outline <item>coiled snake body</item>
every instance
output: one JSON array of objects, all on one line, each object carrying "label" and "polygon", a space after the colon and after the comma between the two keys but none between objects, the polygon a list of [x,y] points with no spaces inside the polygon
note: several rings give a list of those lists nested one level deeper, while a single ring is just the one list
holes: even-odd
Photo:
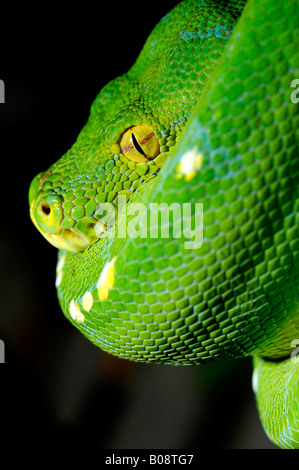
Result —
[{"label": "coiled snake body", "polygon": [[[153,30],[136,62],[129,72],[107,84],[93,102],[89,119],[72,148],[57,162],[33,179],[29,194],[31,218],[38,229],[59,251],[56,281],[59,301],[65,315],[80,331],[103,350],[128,360],[179,365],[197,365],[228,358],[254,357],[253,385],[263,426],[270,439],[283,448],[299,448],[299,367],[295,349],[299,344],[299,215],[299,156],[298,152],[299,106],[291,100],[291,84],[299,75],[298,39],[299,23],[299,6],[295,0],[280,2],[249,0],[245,6],[244,0],[185,0],[168,13]],[[148,209],[158,208],[161,212],[156,219]],[[129,208],[140,211],[137,218]]]}]

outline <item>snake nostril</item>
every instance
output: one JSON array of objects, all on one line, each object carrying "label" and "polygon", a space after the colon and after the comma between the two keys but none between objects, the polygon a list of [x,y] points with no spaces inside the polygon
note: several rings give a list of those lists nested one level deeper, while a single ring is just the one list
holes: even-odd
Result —
[{"label": "snake nostril", "polygon": [[44,194],[42,192],[35,197],[37,198],[32,200],[30,210],[31,217],[34,223],[38,229],[43,233],[57,235],[61,232],[61,223],[63,219],[63,215],[62,202],[63,200],[61,196],[54,193]]},{"label": "snake nostril", "polygon": [[51,211],[51,209],[49,205],[44,203],[41,207],[42,211],[45,215],[49,215]]}]

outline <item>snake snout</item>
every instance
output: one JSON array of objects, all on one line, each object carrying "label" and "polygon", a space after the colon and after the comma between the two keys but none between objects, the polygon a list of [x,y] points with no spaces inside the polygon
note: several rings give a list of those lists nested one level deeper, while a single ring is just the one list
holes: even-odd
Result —
[{"label": "snake snout", "polygon": [[[30,216],[35,226],[44,237],[56,248],[74,252],[84,251],[97,237],[95,230],[97,220],[92,217],[82,216],[74,220],[66,216],[63,206],[65,201],[63,196],[53,192],[47,192],[39,189],[40,185],[38,176],[32,181],[29,193],[30,212]],[[77,207],[75,210],[81,208]]]},{"label": "snake snout", "polygon": [[62,202],[62,196],[55,194],[39,194],[36,199],[32,201],[30,209],[31,218],[36,227],[43,233],[55,235],[59,234],[61,230],[61,222],[63,217]]}]

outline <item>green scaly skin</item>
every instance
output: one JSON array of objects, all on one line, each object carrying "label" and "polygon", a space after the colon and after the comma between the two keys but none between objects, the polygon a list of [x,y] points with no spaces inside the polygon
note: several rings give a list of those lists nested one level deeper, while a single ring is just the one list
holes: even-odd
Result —
[{"label": "green scaly skin", "polygon": [[[72,148],[56,163],[33,180],[29,196],[32,220],[45,237],[60,248],[56,282],[59,301],[65,315],[84,335],[105,351],[128,360],[179,365],[196,365],[227,358],[254,357],[253,382],[262,423],[270,439],[283,448],[299,448],[299,367],[297,359],[291,356],[295,340],[299,338],[299,229],[298,224],[299,192],[299,155],[298,151],[299,105],[292,102],[290,84],[298,72],[299,7],[295,0],[279,2],[250,0],[245,7],[243,1],[213,1],[185,0],[164,17],[152,32],[132,69],[103,88],[92,105],[90,117]],[[159,203],[203,203],[204,225],[202,246],[191,249],[184,247],[185,238],[96,238],[97,207],[105,202],[116,202],[119,195],[126,196],[128,202]],[[160,153],[153,159],[138,163],[127,160],[119,145],[123,132],[137,124],[153,131],[159,141]],[[195,169],[189,173],[181,169],[184,157]]]}]

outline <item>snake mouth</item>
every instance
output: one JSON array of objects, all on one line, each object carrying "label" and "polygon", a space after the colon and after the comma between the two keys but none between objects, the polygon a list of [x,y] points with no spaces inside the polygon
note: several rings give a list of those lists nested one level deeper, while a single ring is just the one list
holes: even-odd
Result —
[{"label": "snake mouth", "polygon": [[61,250],[65,250],[73,252],[79,252],[83,251],[90,245],[93,240],[92,238],[83,235],[75,229],[62,229],[59,235],[46,233],[39,229],[40,233],[44,236],[47,241],[55,247]]}]

